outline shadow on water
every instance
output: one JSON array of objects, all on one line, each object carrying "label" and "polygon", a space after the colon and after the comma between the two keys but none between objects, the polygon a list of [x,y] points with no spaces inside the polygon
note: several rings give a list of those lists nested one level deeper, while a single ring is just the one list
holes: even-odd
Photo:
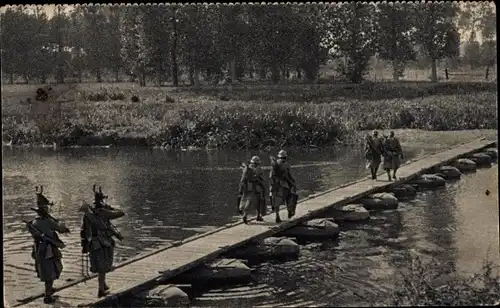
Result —
[{"label": "shadow on water", "polygon": [[[153,249],[164,244],[213,229],[236,220],[236,195],[241,174],[239,163],[247,160],[255,153],[217,151],[211,152],[170,152],[146,149],[31,149],[14,148],[4,149],[3,162],[4,246],[4,261],[6,293],[12,295],[11,301],[41,292],[44,287],[36,278],[30,253],[32,240],[20,220],[35,217],[29,208],[34,205],[34,185],[44,185],[47,196],[56,203],[52,214],[66,222],[72,231],[71,235],[62,237],[68,246],[63,251],[65,267],[61,279],[56,282],[56,287],[81,277],[81,250],[78,235],[82,217],[77,211],[82,199],[92,202],[92,185],[97,182],[108,196],[110,204],[118,206],[126,212],[126,216],[115,221],[126,239],[117,246],[116,261],[123,261],[141,252]],[[232,306],[244,303],[254,305],[273,304],[325,304],[346,305],[352,303],[367,303],[378,294],[389,290],[399,252],[420,246],[423,253],[434,250],[446,260],[454,261],[455,220],[456,205],[448,194],[453,187],[463,185],[462,181],[448,186],[444,191],[427,192],[416,200],[404,203],[399,210],[375,214],[369,222],[353,225],[343,225],[338,241],[318,245],[310,244],[302,247],[300,259],[284,264],[261,264],[256,268],[257,285],[221,292],[213,290],[201,296],[196,305],[227,303]],[[301,197],[364,177],[367,173],[360,150],[345,149],[341,151],[320,150],[289,153]],[[406,157],[410,159],[423,154],[421,149],[408,149]],[[270,153],[259,153],[264,165],[268,165]],[[225,300],[225,292],[234,296]]]}]

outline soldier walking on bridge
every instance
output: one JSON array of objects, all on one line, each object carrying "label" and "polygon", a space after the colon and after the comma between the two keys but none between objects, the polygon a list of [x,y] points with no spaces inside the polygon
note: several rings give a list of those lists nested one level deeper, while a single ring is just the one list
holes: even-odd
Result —
[{"label": "soldier walking on bridge", "polygon": [[108,198],[102,192],[101,186],[98,192],[93,185],[93,190],[95,198],[93,208],[86,202],[83,203],[80,209],[84,214],[81,232],[82,249],[82,253],[89,253],[90,257],[91,272],[98,273],[98,297],[102,297],[108,294],[109,287],[106,283],[106,273],[110,272],[113,266],[114,248],[116,244],[113,236],[117,238],[121,241],[123,238],[121,234],[111,222],[111,220],[119,218],[125,215],[123,211],[113,208],[103,201]]},{"label": "soldier walking on bridge", "polygon": [[247,223],[247,215],[249,210],[255,208],[257,211],[257,221],[263,221],[262,214],[265,214],[265,187],[262,170],[260,166],[261,162],[260,158],[257,156],[252,156],[249,166],[245,165],[240,183],[239,193],[241,197],[239,208],[243,215],[242,219],[245,224]]},{"label": "soldier walking on bridge", "polygon": [[[391,130],[389,138],[384,140],[384,147],[385,151],[384,158],[384,170],[386,170],[388,177],[389,182],[393,179],[396,180],[396,173],[401,163],[401,158],[403,158],[403,154],[401,145],[399,141],[395,136],[394,132]],[[390,172],[391,168],[393,170],[393,174],[392,178]]]},{"label": "soldier walking on bridge", "polygon": [[290,165],[287,161],[287,155],[286,151],[282,150],[278,153],[278,159],[276,160],[271,156],[272,166],[270,173],[270,191],[271,203],[276,215],[276,223],[282,222],[279,213],[280,207],[283,203],[286,204],[288,212],[288,218],[294,217],[297,203],[296,186],[296,182],[290,171]]},{"label": "soldier walking on bridge", "polygon": [[34,244],[32,252],[32,257],[35,261],[35,267],[38,278],[45,283],[44,303],[48,304],[56,302],[52,296],[54,293],[53,282],[59,278],[63,269],[61,249],[66,246],[59,238],[57,232],[64,233],[68,233],[71,231],[62,223],[61,223],[49,214],[49,206],[54,205],[43,194],[43,186],[41,186],[39,192],[36,186],[37,208],[32,208],[38,215],[33,221],[29,222],[25,221],[26,225],[34,240]]},{"label": "soldier walking on bridge", "polygon": [[383,145],[381,140],[378,136],[378,131],[373,131],[373,137],[368,135],[366,140],[365,153],[365,157],[369,162],[369,167],[371,172],[371,176],[373,180],[377,180],[377,172],[381,162],[381,156],[383,155],[384,151]]}]

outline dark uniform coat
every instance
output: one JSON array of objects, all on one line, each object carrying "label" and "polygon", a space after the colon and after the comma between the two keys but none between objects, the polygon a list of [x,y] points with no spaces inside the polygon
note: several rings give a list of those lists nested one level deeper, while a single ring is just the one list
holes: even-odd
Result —
[{"label": "dark uniform coat", "polygon": [[384,169],[390,169],[394,170],[399,168],[401,163],[402,149],[399,140],[395,137],[391,137],[393,138],[387,138],[384,143],[385,152],[384,159]]},{"label": "dark uniform coat", "polygon": [[240,193],[242,197],[240,203],[240,210],[245,215],[252,209],[259,209],[263,215],[265,212],[265,202],[263,202],[265,195],[264,186],[262,176],[262,169],[258,167],[253,164],[248,165],[250,166],[245,167],[240,182]]},{"label": "dark uniform coat", "polygon": [[382,160],[381,157],[383,155],[384,151],[383,144],[382,140],[378,137],[376,137],[368,136],[365,148],[365,155],[367,159],[370,163],[369,167],[372,168],[377,168],[380,164]]},{"label": "dark uniform coat", "polygon": [[88,246],[91,266],[90,271],[94,273],[106,273],[111,271],[113,263],[115,242],[111,231],[110,222],[112,220],[124,216],[124,212],[120,210],[103,207],[94,208],[94,212],[86,212],[84,215],[82,229],[82,238],[85,239]]},{"label": "dark uniform coat", "polygon": [[270,188],[272,195],[273,205],[278,208],[281,204],[286,204],[288,212],[293,214],[295,213],[296,203],[295,180],[292,176],[290,171],[290,167],[289,163],[282,159],[278,159],[275,163],[270,172]]},{"label": "dark uniform coat", "polygon": [[[62,254],[57,246],[41,238],[30,229],[28,228],[35,241],[32,252],[32,256],[35,261],[35,267],[37,274],[41,281],[47,282],[59,279],[61,273],[63,269],[62,258]],[[63,225],[50,218],[42,217],[38,216],[30,224],[41,232],[44,236],[56,241],[60,241],[57,232],[63,233],[68,232],[68,229]]]}]

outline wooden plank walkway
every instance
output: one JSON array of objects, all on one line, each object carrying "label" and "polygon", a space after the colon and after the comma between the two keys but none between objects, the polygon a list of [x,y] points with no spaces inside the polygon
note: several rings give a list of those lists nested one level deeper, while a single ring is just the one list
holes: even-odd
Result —
[{"label": "wooden plank walkway", "polygon": [[[297,207],[296,216],[279,224],[274,224],[274,213],[264,217],[265,222],[257,222],[253,219],[249,220],[251,224],[246,225],[240,222],[229,224],[218,229],[177,242],[170,246],[162,248],[148,254],[133,258],[117,266],[114,271],[107,275],[107,281],[111,292],[109,296],[102,298],[97,298],[97,280],[95,276],[85,280],[77,282],[60,290],[55,294],[59,297],[55,306],[60,307],[77,307],[102,305],[123,296],[153,287],[160,281],[174,276],[180,273],[193,268],[207,261],[211,261],[231,249],[266,238],[300,223],[308,220],[335,205],[351,203],[364,196],[378,191],[399,185],[423,173],[430,168],[447,164],[456,159],[493,145],[497,142],[481,139],[424,157],[416,161],[410,161],[406,163],[398,170],[399,178],[396,182],[380,181],[374,181],[366,178],[310,196],[300,201]],[[17,307],[49,307],[53,305],[44,305],[40,294],[32,298],[29,302],[17,305]],[[286,210],[283,206],[280,215],[286,218]]]}]

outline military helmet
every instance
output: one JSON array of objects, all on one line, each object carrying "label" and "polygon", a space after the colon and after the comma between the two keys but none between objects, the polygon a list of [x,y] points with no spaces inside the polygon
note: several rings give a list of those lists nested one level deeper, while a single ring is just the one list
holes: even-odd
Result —
[{"label": "military helmet", "polygon": [[259,164],[261,163],[261,161],[259,157],[257,156],[253,156],[250,161],[250,163]]},{"label": "military helmet", "polygon": [[286,158],[287,156],[287,152],[285,150],[281,150],[280,152],[279,150],[278,157],[279,158]]}]

